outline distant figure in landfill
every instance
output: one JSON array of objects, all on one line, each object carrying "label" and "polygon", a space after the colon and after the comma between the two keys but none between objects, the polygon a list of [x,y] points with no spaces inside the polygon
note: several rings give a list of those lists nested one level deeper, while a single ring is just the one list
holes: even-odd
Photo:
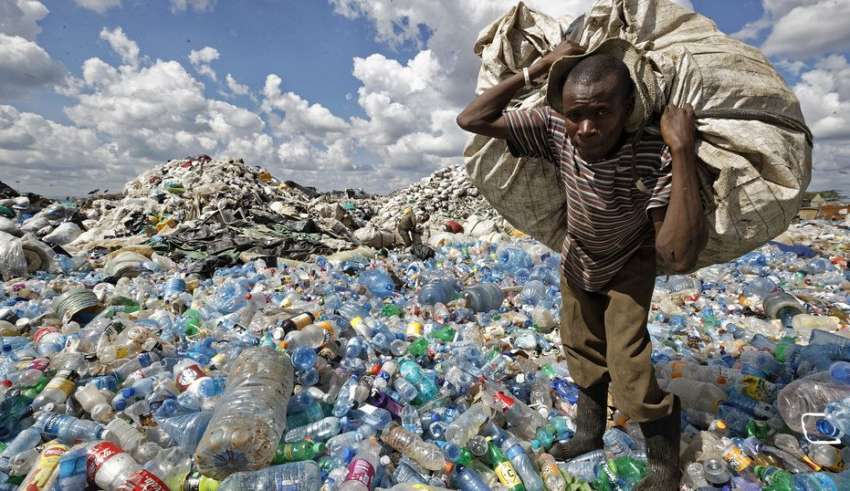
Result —
[{"label": "distant figure in landfill", "polygon": [[402,213],[402,215],[397,223],[396,232],[402,243],[406,248],[421,243],[421,235],[415,214],[411,208],[406,208]]},{"label": "distant figure in landfill", "polygon": [[[707,229],[698,188],[695,121],[692,107],[667,107],[661,117],[643,122],[646,103],[636,84],[629,57],[637,55],[602,46],[587,55],[581,47],[566,41],[532,65],[479,95],[459,115],[456,122],[466,131],[505,140],[514,157],[540,157],[555,164],[567,199],[567,230],[562,249],[561,291],[562,295],[561,337],[570,374],[581,389],[577,405],[576,434],[568,443],[554,446],[550,453],[564,461],[603,447],[609,382],[616,406],[641,427],[647,443],[648,473],[635,490],[673,491],[679,489],[680,401],[659,389],[651,361],[651,341],[646,326],[655,280],[657,259],[665,269],[683,273],[693,268],[707,240]],[[526,110],[505,111],[510,101],[520,89],[532,87],[533,80],[548,74],[547,106]],[[639,130],[628,131],[637,115]]]}]

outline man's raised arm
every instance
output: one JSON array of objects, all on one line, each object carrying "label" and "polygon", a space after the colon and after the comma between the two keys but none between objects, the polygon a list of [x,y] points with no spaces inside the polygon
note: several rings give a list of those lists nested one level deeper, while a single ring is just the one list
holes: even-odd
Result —
[{"label": "man's raised arm", "polygon": [[[470,132],[499,139],[508,139],[508,129],[503,113],[517,91],[525,85],[525,78],[523,73],[518,73],[504,80],[495,86],[485,91],[473,100],[457,117],[457,124],[463,129]],[[532,81],[547,74],[552,64],[561,57],[584,53],[583,49],[575,43],[564,41],[551,52],[541,58],[528,68],[529,77]]]}]

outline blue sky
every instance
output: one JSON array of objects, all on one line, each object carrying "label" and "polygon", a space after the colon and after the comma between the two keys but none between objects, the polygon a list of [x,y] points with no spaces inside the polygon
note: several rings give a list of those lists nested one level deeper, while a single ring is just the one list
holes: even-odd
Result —
[{"label": "blue sky", "polygon": [[[203,152],[238,157],[267,167],[277,176],[324,188],[358,186],[374,191],[386,191],[415,180],[443,166],[460,163],[465,136],[454,127],[453,116],[471,96],[478,68],[470,47],[478,31],[514,4],[506,0],[41,0],[0,0],[0,179],[16,187],[52,195],[79,194],[97,187],[116,189],[140,171],[165,160]],[[798,96],[816,137],[814,188],[830,186],[850,190],[850,128],[850,66],[850,28],[833,21],[848,12],[846,0],[679,0],[714,20],[721,30],[764,48]],[[593,2],[589,0],[530,0],[528,5],[554,15],[579,14]],[[823,19],[817,36],[800,34],[813,19]]]}]

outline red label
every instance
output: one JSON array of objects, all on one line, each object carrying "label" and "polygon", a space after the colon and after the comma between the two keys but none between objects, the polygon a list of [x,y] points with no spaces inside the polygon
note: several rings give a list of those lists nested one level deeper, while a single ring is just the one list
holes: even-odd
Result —
[{"label": "red label", "polygon": [[120,487],[118,491],[169,491],[169,487],[161,480],[158,477],[147,470],[142,469],[130,475],[126,482]]},{"label": "red label", "polygon": [[178,375],[176,379],[176,384],[181,392],[186,390],[195,380],[206,376],[203,370],[197,365],[192,365],[182,370]]},{"label": "red label", "polygon": [[90,482],[95,482],[95,476],[102,465],[108,460],[116,455],[124,452],[119,446],[111,442],[105,441],[95,445],[89,449],[86,463],[87,477]]},{"label": "red label", "polygon": [[374,468],[370,462],[364,459],[355,458],[348,466],[348,473],[345,481],[359,481],[368,489],[372,489],[372,480],[375,474]]},{"label": "red label", "polygon": [[32,338],[35,343],[38,343],[40,339],[44,336],[49,333],[58,332],[56,328],[52,327],[41,327],[33,334]]}]

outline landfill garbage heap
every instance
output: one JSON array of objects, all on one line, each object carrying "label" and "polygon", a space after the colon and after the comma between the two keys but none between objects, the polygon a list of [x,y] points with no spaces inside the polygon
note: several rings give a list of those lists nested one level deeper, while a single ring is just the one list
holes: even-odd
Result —
[{"label": "landfill garbage heap", "polygon": [[[471,205],[461,233],[433,230],[426,238],[435,255],[423,260],[404,249],[377,251],[338,237],[332,219],[362,227],[381,214],[389,198],[313,195],[311,189],[285,184],[239,163],[196,159],[170,162],[131,181],[120,200],[90,200],[87,206],[56,202],[35,213],[24,200],[4,201],[0,259],[5,281],[0,295],[0,490],[236,490],[259,489],[314,490],[630,490],[646,474],[645,448],[639,427],[611,406],[604,447],[567,462],[556,461],[546,450],[573,437],[577,391],[559,349],[559,254],[490,220],[485,233],[471,232],[488,213]],[[683,489],[849,490],[850,346],[847,256],[850,244],[847,224],[815,221],[797,224],[775,241],[732,262],[702,269],[693,275],[658,277],[649,324],[658,383],[682,400]],[[312,219],[319,232],[296,225]]]}]

